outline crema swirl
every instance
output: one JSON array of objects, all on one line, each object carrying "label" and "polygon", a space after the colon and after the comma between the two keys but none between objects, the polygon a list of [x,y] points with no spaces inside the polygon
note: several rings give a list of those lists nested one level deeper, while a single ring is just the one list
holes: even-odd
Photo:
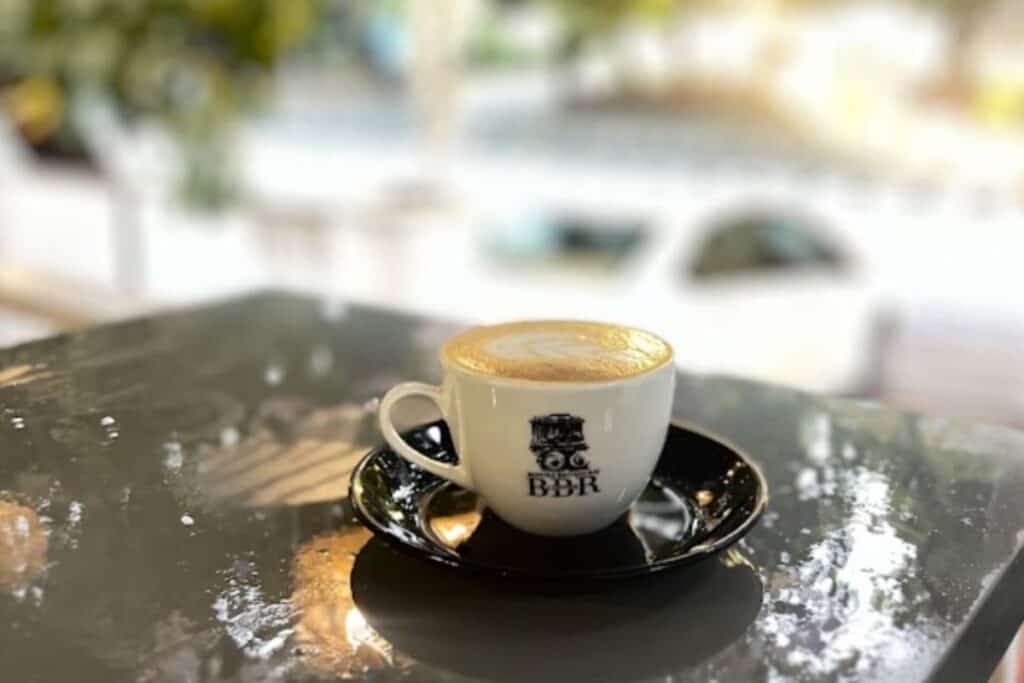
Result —
[{"label": "crema swirl", "polygon": [[566,382],[615,380],[641,374],[670,362],[672,350],[669,344],[655,335],[635,328],[604,323],[569,321],[525,321],[473,328],[450,339],[442,348],[442,358],[451,365],[483,375],[525,380]]}]

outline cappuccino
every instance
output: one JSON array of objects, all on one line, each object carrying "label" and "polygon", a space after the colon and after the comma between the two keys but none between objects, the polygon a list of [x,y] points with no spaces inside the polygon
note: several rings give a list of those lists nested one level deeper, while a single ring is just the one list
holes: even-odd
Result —
[{"label": "cappuccino", "polygon": [[477,374],[513,379],[553,382],[593,382],[619,380],[648,372],[668,363],[672,357],[672,350],[669,344],[655,335],[635,328],[605,323],[551,320],[518,322],[473,328],[449,340],[441,350],[442,359],[448,364]]},{"label": "cappuccino", "polygon": [[[443,345],[440,355],[444,372],[440,386],[408,381],[393,388],[380,400],[379,425],[391,448],[406,460],[439,477],[478,493],[497,517],[527,532],[556,536],[583,534],[605,527],[620,517],[646,487],[664,444],[673,407],[675,375],[671,346],[655,335],[626,326],[591,322],[531,321],[480,327],[461,333]],[[436,403],[448,427],[458,458],[456,463],[442,462],[421,452],[401,437],[392,420],[392,409],[405,398],[416,396]]]}]

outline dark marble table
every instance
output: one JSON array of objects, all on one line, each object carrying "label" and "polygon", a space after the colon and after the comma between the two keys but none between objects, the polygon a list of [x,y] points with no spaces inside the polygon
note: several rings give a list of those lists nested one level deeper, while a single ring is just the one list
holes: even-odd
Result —
[{"label": "dark marble table", "polygon": [[[452,327],[376,310],[267,294],[216,306],[102,328],[0,352],[0,680],[91,683],[172,681],[433,680],[868,681],[985,681],[1024,615],[1024,436],[1009,430],[924,418],[732,380],[681,376],[675,412],[735,441],[762,463],[773,498],[763,522],[733,551],[707,563],[591,592],[540,590],[462,577],[395,551],[359,527],[345,498],[348,471],[378,438],[374,422],[375,397],[402,378],[437,379],[434,350]],[[409,424],[432,417],[430,410],[413,404],[404,418]]]}]

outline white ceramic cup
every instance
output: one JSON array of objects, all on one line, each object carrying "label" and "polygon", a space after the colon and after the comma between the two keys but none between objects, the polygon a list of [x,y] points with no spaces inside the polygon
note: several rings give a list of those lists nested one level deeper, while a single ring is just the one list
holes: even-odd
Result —
[{"label": "white ceramic cup", "polygon": [[[675,371],[670,357],[660,366],[637,375],[603,381],[542,381],[481,374],[447,362],[442,354],[443,380],[441,387],[418,383],[403,383],[390,390],[381,401],[379,417],[384,438],[397,454],[428,471],[479,494],[493,511],[506,522],[525,531],[548,536],[579,535],[599,530],[619,518],[642,492],[650,478],[666,439],[673,402]],[[459,463],[450,466],[423,455],[406,443],[394,427],[390,414],[396,403],[409,396],[426,396],[438,405],[454,441]]]}]

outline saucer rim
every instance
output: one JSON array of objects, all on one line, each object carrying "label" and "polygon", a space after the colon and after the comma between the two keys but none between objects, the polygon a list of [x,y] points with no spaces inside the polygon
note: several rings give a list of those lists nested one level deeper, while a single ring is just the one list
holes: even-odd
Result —
[{"label": "saucer rim", "polygon": [[[361,479],[363,471],[380,452],[394,450],[387,444],[382,442],[368,451],[351,472],[348,490],[348,499],[359,522],[381,540],[407,554],[471,574],[531,581],[548,582],[591,580],[596,581],[614,580],[648,575],[706,560],[729,548],[740,540],[756,526],[763,514],[769,501],[767,480],[760,467],[748,453],[721,435],[684,419],[673,418],[668,426],[694,434],[718,444],[733,452],[750,470],[757,483],[757,493],[751,513],[733,530],[705,547],[701,543],[680,555],[661,559],[641,565],[612,569],[569,571],[551,573],[499,568],[494,566],[465,560],[453,553],[449,555],[411,545],[381,526],[362,506],[362,497],[354,493],[355,482]],[[444,421],[439,419],[419,424],[403,431],[403,435]],[[438,476],[441,481],[440,486],[457,485]]]}]

